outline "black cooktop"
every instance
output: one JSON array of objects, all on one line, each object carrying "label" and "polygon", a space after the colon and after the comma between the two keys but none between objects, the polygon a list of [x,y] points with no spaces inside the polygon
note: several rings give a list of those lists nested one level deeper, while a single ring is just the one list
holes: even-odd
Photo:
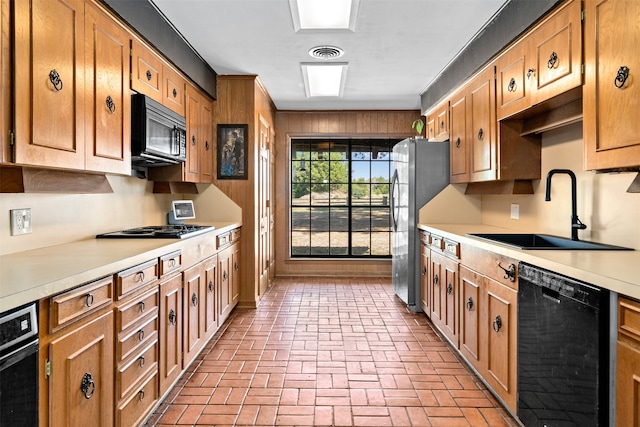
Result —
[{"label": "black cooktop", "polygon": [[176,238],[181,239],[195,236],[212,230],[216,227],[210,226],[205,226],[189,224],[183,224],[181,225],[148,226],[101,234],[97,235],[96,238]]}]

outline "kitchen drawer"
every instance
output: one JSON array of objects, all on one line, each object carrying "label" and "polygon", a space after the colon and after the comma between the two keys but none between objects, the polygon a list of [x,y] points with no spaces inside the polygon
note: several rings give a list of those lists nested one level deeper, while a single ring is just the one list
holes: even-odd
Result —
[{"label": "kitchen drawer", "polygon": [[144,379],[131,395],[126,399],[121,402],[116,411],[116,426],[123,427],[135,426],[140,425],[147,415],[148,411],[154,407],[159,397],[158,392],[158,374],[155,372],[144,378]]},{"label": "kitchen drawer", "polygon": [[117,294],[117,299],[120,299],[124,296],[148,284],[152,283],[158,279],[158,263],[157,259],[155,259],[120,272],[116,274]]},{"label": "kitchen drawer", "polygon": [[441,251],[444,249],[444,240],[442,237],[432,234],[431,235],[430,242],[430,246],[434,249]]},{"label": "kitchen drawer", "polygon": [[637,344],[640,345],[640,302],[623,297],[619,297],[618,304],[618,331],[621,336],[627,337],[637,341]]},{"label": "kitchen drawer", "polygon": [[116,342],[116,357],[117,361],[121,361],[130,356],[142,347],[148,342],[158,339],[159,322],[157,314],[145,318],[128,330],[120,334],[118,339]]},{"label": "kitchen drawer", "polygon": [[460,257],[460,244],[457,242],[445,238],[444,240],[443,238],[443,246],[444,246],[443,250],[447,255],[452,256],[459,259]]},{"label": "kitchen drawer", "polygon": [[159,301],[159,290],[157,286],[152,286],[148,291],[133,298],[129,301],[117,307],[116,314],[116,331],[120,332],[132,327],[142,318],[152,313],[157,316]]},{"label": "kitchen drawer", "polygon": [[111,276],[83,285],[79,287],[50,298],[50,331],[54,332],[90,314],[98,309],[112,302],[113,298],[113,277]]},{"label": "kitchen drawer", "polygon": [[175,251],[159,258],[159,274],[160,278],[165,278],[170,274],[181,270],[182,264],[182,258],[181,251]]},{"label": "kitchen drawer", "polygon": [[134,354],[128,359],[120,364],[116,372],[116,399],[119,400],[130,394],[134,389],[137,383],[146,375],[150,372],[157,372],[158,368],[158,339],[151,341],[138,352]]},{"label": "kitchen drawer", "polygon": [[420,231],[420,239],[422,244],[429,245],[431,236],[430,233],[424,231]]}]

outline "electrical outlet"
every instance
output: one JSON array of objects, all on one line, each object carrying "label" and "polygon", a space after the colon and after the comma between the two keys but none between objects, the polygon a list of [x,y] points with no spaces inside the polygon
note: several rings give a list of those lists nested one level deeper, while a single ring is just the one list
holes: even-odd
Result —
[{"label": "electrical outlet", "polygon": [[510,215],[511,219],[515,219],[515,220],[519,219],[519,204],[512,203],[511,206],[511,211]]},{"label": "electrical outlet", "polygon": [[30,234],[32,232],[31,219],[31,208],[26,208],[24,209],[16,209],[10,210],[11,224],[11,236],[26,234]]}]

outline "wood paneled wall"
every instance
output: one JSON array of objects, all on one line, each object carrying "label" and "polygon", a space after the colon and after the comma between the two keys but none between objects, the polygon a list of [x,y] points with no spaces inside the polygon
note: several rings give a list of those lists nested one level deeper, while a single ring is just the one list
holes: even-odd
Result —
[{"label": "wood paneled wall", "polygon": [[411,127],[412,122],[420,116],[420,111],[345,111],[313,112],[284,111],[276,113],[275,170],[275,215],[276,275],[328,275],[343,276],[360,275],[387,276],[391,274],[391,260],[361,260],[289,259],[289,206],[290,188],[289,183],[290,139],[300,137],[375,137],[404,139],[415,134]]}]

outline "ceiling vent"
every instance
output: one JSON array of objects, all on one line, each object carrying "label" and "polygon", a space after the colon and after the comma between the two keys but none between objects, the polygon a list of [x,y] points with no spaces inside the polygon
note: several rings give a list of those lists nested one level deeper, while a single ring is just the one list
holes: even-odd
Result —
[{"label": "ceiling vent", "polygon": [[344,54],[343,50],[337,47],[333,46],[318,46],[309,50],[309,55],[316,59],[327,60],[340,58]]}]

